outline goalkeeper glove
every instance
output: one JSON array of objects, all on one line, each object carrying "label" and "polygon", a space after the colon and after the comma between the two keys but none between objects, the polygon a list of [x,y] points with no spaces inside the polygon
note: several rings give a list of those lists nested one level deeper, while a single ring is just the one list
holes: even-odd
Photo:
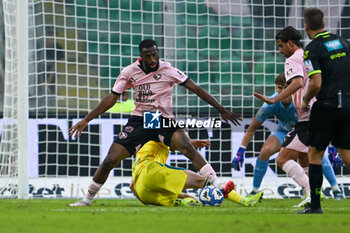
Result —
[{"label": "goalkeeper glove", "polygon": [[244,146],[240,146],[237,152],[235,157],[233,159],[231,165],[231,167],[238,171],[240,171],[241,166],[242,167],[244,159],[244,154],[246,150],[246,147]]},{"label": "goalkeeper glove", "polygon": [[329,160],[335,172],[340,169],[343,164],[343,162],[341,158],[338,153],[337,149],[333,146],[328,146],[328,153]]}]

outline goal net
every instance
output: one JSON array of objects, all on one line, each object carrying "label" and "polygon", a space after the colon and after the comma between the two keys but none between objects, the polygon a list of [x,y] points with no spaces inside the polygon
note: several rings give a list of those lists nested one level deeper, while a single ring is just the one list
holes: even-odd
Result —
[{"label": "goal net", "polygon": [[[91,121],[79,139],[69,137],[68,129],[95,107],[103,97],[111,92],[111,88],[122,68],[134,62],[139,56],[138,45],[141,40],[151,38],[157,41],[160,51],[160,57],[186,73],[192,80],[211,94],[226,108],[243,116],[241,127],[223,123],[221,128],[191,128],[187,130],[192,139],[210,139],[212,146],[200,151],[223,179],[242,177],[238,181],[240,192],[244,194],[251,189],[251,179],[255,162],[264,141],[277,128],[274,117],[264,123],[247,148],[245,163],[241,172],[231,170],[231,160],[235,155],[245,131],[262,103],[252,96],[254,91],[267,95],[274,94],[274,80],[277,74],[283,71],[284,58],[278,52],[274,38],[277,32],[289,24],[304,33],[304,46],[309,42],[303,28],[302,14],[305,8],[315,6],[321,8],[325,14],[327,30],[350,39],[350,13],[349,0],[270,1],[260,0],[143,0],[56,0],[36,0],[22,1],[27,4],[25,25],[26,35],[18,30],[20,1],[3,0],[6,48],[4,104],[0,124],[1,141],[0,148],[0,197],[17,197],[21,159],[24,155],[28,161],[26,165],[29,185],[29,197],[67,197],[74,198],[83,196],[89,181],[106,155],[111,144],[126,122],[135,99],[132,90],[110,111]],[[218,112],[189,91],[177,84],[173,94],[174,113],[178,119],[188,118],[203,119],[219,118]],[[298,197],[301,189],[285,178],[285,173],[278,168],[275,161],[276,153],[271,159],[262,187],[269,187],[271,197]],[[129,197],[128,183],[131,178],[132,157],[123,161],[111,173],[107,183],[100,192],[99,197]],[[194,170],[191,163],[180,153],[171,153],[168,160],[169,164]],[[23,83],[27,93],[25,106],[18,96],[24,92],[20,88]],[[341,178],[350,172],[343,167],[338,174]],[[25,114],[27,128],[23,130],[20,123]],[[22,132],[26,132],[27,145],[17,138],[23,136]],[[22,66],[28,74],[22,77],[18,71]],[[27,59],[24,67],[19,64],[24,55]],[[23,51],[17,46],[22,43],[29,47]],[[281,186],[290,190],[279,193]]]}]

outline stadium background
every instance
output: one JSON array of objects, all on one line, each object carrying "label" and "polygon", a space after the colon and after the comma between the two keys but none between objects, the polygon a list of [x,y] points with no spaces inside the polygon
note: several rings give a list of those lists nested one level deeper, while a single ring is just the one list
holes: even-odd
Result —
[{"label": "stadium background", "polygon": [[[98,103],[110,90],[121,69],[135,61],[139,56],[138,45],[142,39],[151,38],[158,42],[161,58],[173,64],[216,98],[222,105],[235,112],[242,114],[244,121],[242,127],[232,127],[224,123],[222,129],[189,129],[189,133],[192,138],[209,138],[213,144],[204,154],[219,175],[226,177],[237,176],[252,177],[253,164],[247,163],[244,168],[244,173],[236,174],[231,170],[230,164],[245,129],[262,103],[252,97],[253,90],[270,96],[274,91],[274,77],[283,70],[284,57],[277,52],[274,36],[281,29],[288,25],[292,25],[301,31],[305,37],[304,44],[309,42],[303,29],[302,16],[303,9],[310,6],[317,6],[325,11],[327,28],[332,32],[340,34],[346,38],[350,39],[350,12],[349,1],[310,1],[226,0],[216,1],[194,0],[181,1],[99,0],[86,0],[44,1],[30,1],[29,40],[29,115],[37,135],[37,141],[33,141],[34,152],[30,156],[35,159],[36,173],[31,177],[91,177],[96,170],[103,156],[103,124],[113,127],[112,134],[117,134],[129,114],[110,113],[102,115],[99,123],[91,124],[79,140],[68,137],[64,129],[69,127],[78,119],[82,117]],[[190,116],[194,118],[220,117],[215,110],[180,86],[175,86],[174,91],[174,113],[178,116]],[[273,129],[266,124],[258,132],[247,150],[247,158],[256,158],[263,143]],[[130,177],[132,158],[123,161],[113,172],[112,176]],[[172,155],[171,165],[193,169],[190,163],[179,155]],[[6,165],[8,158],[6,153],[2,153],[0,158],[2,166],[1,175],[8,176]],[[271,159],[269,168],[280,177],[286,176]],[[10,105],[5,96],[3,116]],[[342,168],[340,175],[349,175],[349,169]],[[4,12],[9,9],[8,3],[4,0]],[[66,126],[60,127],[59,121],[63,121]],[[116,123],[111,119],[121,119]],[[16,167],[11,175],[16,175]]]}]

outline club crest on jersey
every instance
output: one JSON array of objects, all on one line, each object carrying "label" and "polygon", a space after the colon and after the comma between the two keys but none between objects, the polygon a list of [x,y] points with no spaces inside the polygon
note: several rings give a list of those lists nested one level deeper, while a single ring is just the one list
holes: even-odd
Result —
[{"label": "club crest on jersey", "polygon": [[291,67],[289,70],[288,68],[287,75],[287,76],[291,75],[294,71],[293,70]]},{"label": "club crest on jersey", "polygon": [[120,132],[118,136],[120,140],[121,139],[126,139],[128,135],[128,134],[124,132]]},{"label": "club crest on jersey", "polygon": [[130,126],[126,126],[125,128],[125,132],[131,133],[134,129],[134,127]]},{"label": "club crest on jersey", "polygon": [[305,60],[304,62],[304,66],[306,70],[306,71],[308,74],[313,71],[314,71],[314,70],[311,60]]},{"label": "club crest on jersey", "polygon": [[160,74],[155,74],[154,73],[153,78],[158,81],[160,78],[161,80],[162,75]]}]

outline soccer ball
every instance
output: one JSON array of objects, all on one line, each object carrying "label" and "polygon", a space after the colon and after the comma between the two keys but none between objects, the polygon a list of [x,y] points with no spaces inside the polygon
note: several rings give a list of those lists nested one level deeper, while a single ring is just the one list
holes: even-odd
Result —
[{"label": "soccer ball", "polygon": [[220,206],[222,203],[224,199],[224,196],[220,189],[217,188],[212,186],[207,186],[202,189],[199,194],[199,199],[203,206]]}]

